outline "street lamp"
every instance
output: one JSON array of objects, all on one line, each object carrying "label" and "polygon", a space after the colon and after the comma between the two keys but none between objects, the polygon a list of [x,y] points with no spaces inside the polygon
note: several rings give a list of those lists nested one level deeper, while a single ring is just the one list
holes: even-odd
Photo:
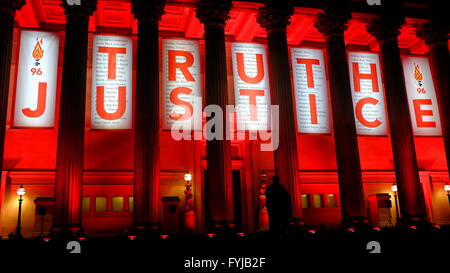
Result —
[{"label": "street lamp", "polygon": [[399,217],[398,199],[397,191],[398,191],[397,185],[394,183],[391,187],[391,189],[394,194],[395,199],[396,215],[396,226],[400,218]]},{"label": "street lamp", "polygon": [[192,201],[193,203],[192,197],[193,199],[192,190],[192,175],[187,171],[184,176],[185,184],[185,192],[184,190],[185,198],[184,220],[185,227],[187,231],[191,231],[195,230],[196,222],[195,217],[195,210],[194,212]]},{"label": "street lamp", "polygon": [[444,189],[447,193],[447,196],[450,204],[450,185],[449,184],[445,184],[447,185],[444,185]]},{"label": "street lamp", "polygon": [[265,172],[263,171],[260,176],[259,179],[259,216],[258,214],[259,230],[257,231],[265,231],[269,229],[268,218],[268,213],[266,205],[266,196],[267,182],[268,178]]},{"label": "street lamp", "polygon": [[187,212],[192,210],[192,182],[191,184],[192,179],[192,175],[187,171],[184,176],[185,184],[185,192],[184,190],[185,198],[185,211]]},{"label": "street lamp", "polygon": [[14,237],[16,239],[22,239],[23,237],[22,233],[21,232],[21,215],[23,198],[22,198],[25,194],[26,192],[23,186],[24,185],[20,185],[16,192],[19,197],[18,202],[19,200],[18,216],[16,229]]},{"label": "street lamp", "polygon": [[397,186],[398,185],[394,184],[391,186],[391,190],[395,193],[398,191]]},{"label": "street lamp", "polygon": [[185,179],[186,183],[190,183],[191,179],[192,181],[192,176],[189,172],[188,170],[184,176],[184,181]]}]

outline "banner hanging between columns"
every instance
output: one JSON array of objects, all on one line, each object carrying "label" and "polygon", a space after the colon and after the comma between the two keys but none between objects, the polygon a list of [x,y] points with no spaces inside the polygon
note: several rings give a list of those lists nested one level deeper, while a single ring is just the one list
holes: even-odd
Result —
[{"label": "banner hanging between columns", "polygon": [[57,33],[47,32],[21,31],[19,58],[14,110],[14,119],[13,123],[15,127],[54,127],[55,113],[56,91],[59,45],[59,38]]},{"label": "banner hanging between columns", "polygon": [[131,38],[123,36],[99,35],[95,35],[93,44],[92,65],[91,116],[91,128],[96,129],[132,129],[132,95],[133,91],[132,86],[132,55],[133,51]]}]

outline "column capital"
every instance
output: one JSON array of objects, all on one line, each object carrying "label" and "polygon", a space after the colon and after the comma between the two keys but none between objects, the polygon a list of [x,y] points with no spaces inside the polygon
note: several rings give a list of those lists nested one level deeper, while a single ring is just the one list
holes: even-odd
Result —
[{"label": "column capital", "polygon": [[317,30],[325,36],[328,36],[334,34],[343,34],[347,30],[349,21],[352,17],[350,10],[344,7],[328,7],[330,8],[325,8],[323,12],[318,13],[314,25]]},{"label": "column capital", "polygon": [[395,1],[391,1],[382,6],[382,8],[377,16],[369,20],[366,26],[366,31],[375,37],[377,41],[383,41],[392,39],[397,38],[400,33],[401,29],[405,22],[404,12],[401,1]]},{"label": "column capital", "polygon": [[378,16],[371,19],[366,26],[366,30],[373,36],[375,37],[377,41],[382,41],[397,38],[405,21],[404,17],[400,16],[395,17],[385,16]]},{"label": "column capital", "polygon": [[151,21],[156,22],[160,21],[162,17],[165,13],[164,8],[165,8],[166,0],[131,0],[132,6],[132,14],[133,12],[135,18],[139,20],[147,20]]},{"label": "column capital", "polygon": [[26,0],[0,0],[0,11],[5,12],[11,15],[14,15],[16,11],[21,9],[24,4],[25,6]]},{"label": "column capital", "polygon": [[88,16],[92,16],[93,12],[96,10],[97,6],[97,0],[63,0],[61,4],[61,8],[62,6],[66,15]]},{"label": "column capital", "polygon": [[215,0],[217,1],[209,0],[199,0],[197,4],[196,11],[196,16],[200,21],[202,23],[206,25],[209,24],[216,24],[220,25],[225,26],[226,22],[230,17],[229,15],[232,5],[231,0]]},{"label": "column capital", "polygon": [[265,1],[265,5],[259,8],[258,14],[257,21],[260,25],[268,31],[274,29],[286,29],[288,25],[290,25],[290,21],[291,17],[294,13],[294,8],[290,1],[284,2],[286,1]]},{"label": "column capital", "polygon": [[447,43],[448,39],[449,29],[449,25],[444,22],[441,22],[437,20],[432,19],[427,22],[425,22],[419,25],[416,30],[416,35],[425,42],[426,45],[430,46],[434,44],[441,43]]}]

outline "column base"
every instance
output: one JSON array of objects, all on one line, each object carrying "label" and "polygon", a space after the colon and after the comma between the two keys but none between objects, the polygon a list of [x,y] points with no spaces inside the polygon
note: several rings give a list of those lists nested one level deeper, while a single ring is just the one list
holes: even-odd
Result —
[{"label": "column base", "polygon": [[299,228],[304,226],[305,225],[304,220],[304,219],[295,218],[291,221],[290,226],[294,228]]},{"label": "column base", "polygon": [[235,234],[236,234],[237,230],[235,225],[233,221],[227,220],[218,220],[213,222],[207,229],[207,233],[209,234],[213,234],[219,236],[231,236]]},{"label": "column base", "polygon": [[83,230],[81,225],[53,225],[50,230],[49,236],[54,239],[61,240],[77,240],[81,237],[85,237],[83,235]]},{"label": "column base", "polygon": [[370,226],[368,218],[363,216],[355,216],[353,217],[347,217],[345,220],[344,217],[341,221],[341,228],[342,228],[349,231],[354,231],[358,230],[361,231],[368,230]]},{"label": "column base", "polygon": [[419,229],[423,230],[424,229],[430,229],[432,228],[432,224],[425,218],[420,216],[410,216],[406,217],[402,217],[397,221],[396,226],[399,228],[416,230]]},{"label": "column base", "polygon": [[291,235],[298,235],[303,234],[305,230],[304,229],[305,224],[304,219],[294,218],[290,223],[289,227],[288,228],[287,233]]},{"label": "column base", "polygon": [[161,227],[159,223],[134,223],[132,228],[131,229],[127,231],[125,235],[129,237],[133,236],[146,239],[153,239],[158,238],[161,234]]}]

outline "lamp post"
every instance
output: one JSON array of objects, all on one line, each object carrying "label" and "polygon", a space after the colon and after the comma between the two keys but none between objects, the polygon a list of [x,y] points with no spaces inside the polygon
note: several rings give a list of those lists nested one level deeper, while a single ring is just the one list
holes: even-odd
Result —
[{"label": "lamp post", "polygon": [[16,229],[14,237],[14,239],[22,239],[23,237],[22,233],[21,232],[21,215],[23,198],[22,198],[23,196],[26,192],[22,184],[17,190],[16,192],[19,197],[18,202],[19,200],[18,216]]},{"label": "lamp post", "polygon": [[189,231],[191,231],[195,230],[196,221],[195,220],[195,211],[193,210],[192,199],[192,175],[187,171],[184,176],[185,184],[185,192],[184,190],[185,198],[185,202],[184,217],[185,221],[184,221],[186,229]]},{"label": "lamp post", "polygon": [[188,170],[184,176],[185,184],[185,192],[184,190],[185,198],[185,211],[189,211],[192,210],[192,185],[191,181],[192,179],[192,175],[191,175]]},{"label": "lamp post", "polygon": [[267,179],[268,181],[267,175],[263,171],[259,178],[260,182],[259,183],[259,231],[266,231],[269,229],[268,218],[268,213],[266,205],[266,197]]},{"label": "lamp post", "polygon": [[396,225],[397,227],[400,218],[399,214],[398,201],[398,195],[397,193],[398,189],[396,184],[394,183],[391,187],[391,189],[394,194],[395,200],[396,216]]},{"label": "lamp post", "polygon": [[450,205],[450,185],[449,184],[445,184],[447,185],[444,185],[444,189],[447,193],[447,195],[449,203]]}]

